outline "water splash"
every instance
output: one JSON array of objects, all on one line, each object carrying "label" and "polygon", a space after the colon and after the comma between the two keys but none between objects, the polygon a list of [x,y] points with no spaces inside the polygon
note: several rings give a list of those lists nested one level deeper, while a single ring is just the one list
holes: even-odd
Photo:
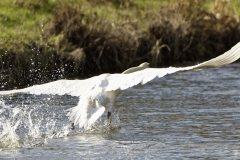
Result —
[{"label": "water splash", "polygon": [[47,139],[66,136],[70,131],[69,126],[57,126],[55,121],[57,121],[54,114],[52,117],[47,117],[40,113],[38,109],[41,108],[33,107],[33,108],[26,105],[15,106],[5,105],[4,101],[0,100],[0,148],[8,148],[25,147],[29,147],[41,145],[47,143]]},{"label": "water splash", "polygon": [[103,117],[96,121],[96,123],[87,130],[85,131],[88,133],[107,133],[114,132],[114,131],[119,129],[120,127],[120,117],[119,119],[120,108],[114,112],[111,117],[111,124],[110,126],[108,120],[105,120],[107,119]]},{"label": "water splash", "polygon": [[[19,137],[16,133],[17,126],[18,126],[20,121],[18,117],[16,116],[19,114],[20,110],[18,109],[12,109],[8,106],[5,105],[3,101],[0,101],[0,108],[1,106],[0,113],[0,132],[1,130],[0,139],[0,146],[1,148],[10,147],[18,147],[20,146],[18,142],[19,138]],[[9,119],[10,115],[12,118],[13,119]]]},{"label": "water splash", "polygon": [[[107,133],[112,132],[118,129],[120,125],[119,114],[119,110],[115,111],[112,115],[111,125],[109,125],[106,116],[104,116],[97,121],[93,126],[86,131],[82,129],[77,127],[73,130],[70,129],[70,123],[66,115],[66,111],[69,107],[73,107],[75,105],[73,102],[75,100],[77,104],[78,99],[72,99],[69,97],[42,97],[38,97],[26,95],[17,95],[19,96],[5,98],[0,101],[0,148],[11,148],[41,146],[48,143],[48,139],[70,136],[74,136],[83,133]],[[69,103],[73,103],[71,106]]]}]

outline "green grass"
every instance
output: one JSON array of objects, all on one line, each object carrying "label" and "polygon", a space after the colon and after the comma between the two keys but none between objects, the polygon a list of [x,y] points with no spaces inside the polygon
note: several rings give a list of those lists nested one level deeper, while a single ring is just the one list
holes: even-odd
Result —
[{"label": "green grass", "polygon": [[44,3],[37,3],[41,1],[33,1],[28,0],[26,1],[22,0],[18,1],[12,0],[2,0],[0,3],[0,38],[1,50],[10,50],[14,49],[17,53],[17,49],[24,50],[22,47],[24,47],[23,45],[39,39],[40,35],[40,31],[39,26],[45,22],[43,21],[52,17],[52,10],[54,6],[54,1],[44,1]]},{"label": "green grass", "polygon": [[[14,0],[0,0],[0,38],[1,50],[8,50],[15,49],[24,50],[23,44],[29,44],[35,41],[40,41],[40,37],[42,33],[42,30],[45,24],[53,17],[55,8],[59,2],[58,0]],[[138,26],[142,28],[142,30],[147,30],[149,20],[147,17],[148,14],[153,14],[159,11],[162,6],[173,5],[177,2],[173,0],[169,1],[165,0],[160,1],[156,0],[151,1],[147,0],[131,0],[129,6],[119,5],[120,2],[126,2],[128,1],[110,0],[103,0],[99,1],[95,0],[72,0],[67,3],[70,4],[83,10],[85,15],[91,15],[95,14],[100,17],[105,21],[112,22],[112,24],[120,24],[128,21],[129,20],[137,22]],[[233,0],[225,8],[229,13],[238,15],[240,12],[240,0]],[[203,6],[208,10],[213,10],[215,2],[215,0],[204,0]],[[55,35],[48,35],[50,39],[54,39]]]}]

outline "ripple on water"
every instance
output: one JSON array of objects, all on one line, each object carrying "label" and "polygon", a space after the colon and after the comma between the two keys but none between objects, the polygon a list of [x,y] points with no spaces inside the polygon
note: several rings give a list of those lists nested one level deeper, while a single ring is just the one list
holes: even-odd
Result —
[{"label": "ripple on water", "polygon": [[1,137],[7,136],[11,141],[6,138],[0,138],[1,151],[0,158],[33,159],[61,159],[65,158],[76,159],[168,159],[184,158],[189,159],[201,158],[206,159],[235,159],[239,158],[240,150],[240,143],[239,139],[240,131],[240,112],[239,108],[240,104],[240,76],[239,74],[240,64],[235,64],[217,69],[209,69],[196,72],[186,72],[174,74],[153,82],[148,85],[131,89],[124,92],[118,99],[116,105],[117,108],[121,107],[119,115],[116,111],[116,120],[115,124],[112,128],[106,125],[106,113],[96,126],[86,132],[78,128],[74,132],[69,129],[69,122],[66,116],[66,109],[73,107],[78,103],[78,98],[67,96],[45,96],[15,95],[11,97],[2,97],[0,103],[0,133]]}]

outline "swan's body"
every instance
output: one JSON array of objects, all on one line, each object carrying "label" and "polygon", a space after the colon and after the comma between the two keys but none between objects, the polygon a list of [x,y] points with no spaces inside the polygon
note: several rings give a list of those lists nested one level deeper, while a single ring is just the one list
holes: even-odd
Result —
[{"label": "swan's body", "polygon": [[81,97],[77,106],[69,109],[69,113],[67,115],[72,122],[80,127],[88,128],[90,126],[106,111],[111,114],[107,115],[110,117],[112,112],[114,108],[115,101],[119,94],[124,90],[140,84],[143,85],[157,77],[160,78],[168,74],[171,74],[180,71],[195,70],[199,70],[204,68],[215,67],[219,67],[233,62],[240,58],[240,42],[223,54],[215,58],[197,65],[186,67],[174,68],[176,67],[162,68],[148,68],[148,63],[144,63],[136,67],[131,68],[125,71],[121,74],[104,74],[87,79],[83,80],[60,80],[40,85],[37,85],[23,89],[6,91],[0,91],[0,95],[6,94],[23,93],[21,92],[32,94],[50,94],[78,96]]}]

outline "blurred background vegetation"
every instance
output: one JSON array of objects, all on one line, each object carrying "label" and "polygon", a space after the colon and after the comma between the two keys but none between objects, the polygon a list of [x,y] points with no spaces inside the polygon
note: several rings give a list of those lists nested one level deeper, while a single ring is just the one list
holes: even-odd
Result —
[{"label": "blurred background vegetation", "polygon": [[64,78],[72,79],[79,78],[85,78],[106,72],[110,73],[121,72],[130,67],[138,65],[145,61],[149,62],[151,67],[183,66],[195,64],[217,56],[223,53],[237,43],[240,39],[240,28],[239,24],[240,0],[128,0],[0,0],[0,7],[0,90],[25,87]]}]

